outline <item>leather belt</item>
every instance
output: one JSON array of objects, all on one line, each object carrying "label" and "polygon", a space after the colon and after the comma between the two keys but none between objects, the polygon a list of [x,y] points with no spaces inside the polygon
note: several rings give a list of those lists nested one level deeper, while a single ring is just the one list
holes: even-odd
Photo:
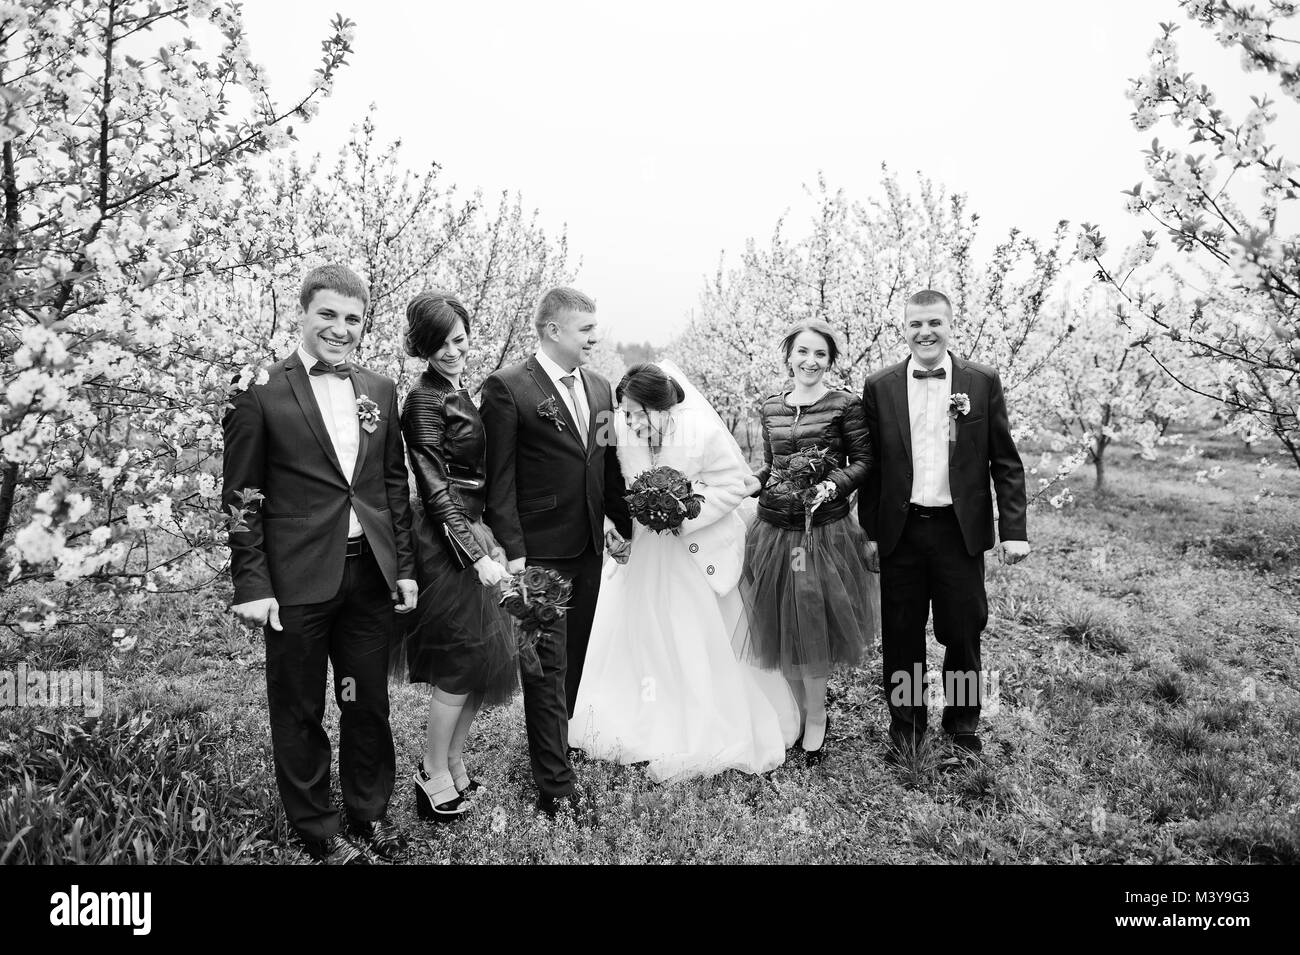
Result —
[{"label": "leather belt", "polygon": [[347,539],[345,556],[349,558],[358,557],[370,552],[370,548],[364,536],[360,537]]},{"label": "leather belt", "polygon": [[926,519],[953,514],[954,510],[952,505],[935,507],[918,505],[913,503],[909,505],[909,513],[918,517]]}]

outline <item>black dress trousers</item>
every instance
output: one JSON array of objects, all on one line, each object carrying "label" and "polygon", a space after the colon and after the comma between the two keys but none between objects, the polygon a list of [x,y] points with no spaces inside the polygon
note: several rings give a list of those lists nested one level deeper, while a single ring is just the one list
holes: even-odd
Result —
[{"label": "black dress trousers", "polygon": [[602,556],[591,543],[578,558],[558,560],[529,559],[528,564],[555,570],[573,582],[573,592],[569,608],[561,618],[540,633],[537,645],[541,674],[521,673],[531,764],[535,781],[542,796],[558,797],[570,794],[574,787],[574,774],[568,758],[568,721],[572,716],[583,669],[600,584]]},{"label": "black dress trousers", "polygon": [[882,647],[884,686],[891,719],[890,738],[896,744],[918,745],[927,728],[926,623],[933,610],[935,637],[945,648],[943,664],[943,729],[949,733],[974,733],[977,728],[984,677],[981,671],[980,638],[988,617],[983,555],[969,556],[955,513],[951,507],[922,512],[912,508],[895,549],[881,560]]},{"label": "black dress trousers", "polygon": [[340,831],[342,819],[330,801],[331,747],[323,725],[327,663],[332,663],[335,699],[340,709],[339,769],[343,800],[348,814],[358,821],[375,820],[385,813],[395,782],[395,751],[390,727],[387,670],[389,640],[396,622],[390,590],[372,554],[368,552],[347,558],[339,590],[329,602],[280,607],[281,632],[265,626],[268,704],[277,784],[289,823],[305,839],[320,840]]}]

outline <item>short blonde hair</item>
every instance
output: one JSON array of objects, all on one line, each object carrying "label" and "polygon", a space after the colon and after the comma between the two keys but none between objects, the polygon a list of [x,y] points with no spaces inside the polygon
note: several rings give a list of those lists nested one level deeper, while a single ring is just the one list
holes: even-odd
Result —
[{"label": "short blonde hair", "polygon": [[333,291],[344,296],[361,300],[363,304],[363,314],[369,307],[369,289],[365,282],[353,271],[344,265],[331,263],[317,267],[308,272],[303,280],[300,293],[300,304],[303,311],[307,310],[316,293],[324,290]]},{"label": "short blonde hair", "polygon": [[573,311],[583,313],[593,313],[597,310],[595,303],[590,297],[575,289],[567,287],[554,287],[544,294],[537,307],[534,318],[535,328],[540,338],[546,325],[554,320],[559,313],[565,311]]}]

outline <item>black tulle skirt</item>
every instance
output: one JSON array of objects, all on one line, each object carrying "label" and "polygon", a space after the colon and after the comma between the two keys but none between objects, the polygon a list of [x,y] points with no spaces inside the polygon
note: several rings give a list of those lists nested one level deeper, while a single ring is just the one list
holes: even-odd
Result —
[{"label": "black tulle skirt", "polygon": [[745,569],[739,586],[749,618],[750,635],[746,655],[750,661],[766,670],[780,670],[789,679],[828,677],[835,664],[858,664],[875,643],[880,621],[879,577],[868,570],[864,556],[865,533],[848,516],[811,529],[811,533],[781,528],[760,519],[750,527],[746,540]]},{"label": "black tulle skirt", "polygon": [[[390,669],[395,677],[405,673],[410,682],[429,683],[450,694],[482,694],[482,705],[490,706],[510,701],[519,688],[517,640],[514,619],[500,605],[500,590],[482,585],[472,566],[461,570],[451,559],[442,540],[441,525],[427,520],[418,501],[412,503],[418,562],[419,601],[417,610],[398,621],[403,630],[390,658]],[[485,551],[491,553],[499,546],[482,521],[471,524],[472,533]]]}]

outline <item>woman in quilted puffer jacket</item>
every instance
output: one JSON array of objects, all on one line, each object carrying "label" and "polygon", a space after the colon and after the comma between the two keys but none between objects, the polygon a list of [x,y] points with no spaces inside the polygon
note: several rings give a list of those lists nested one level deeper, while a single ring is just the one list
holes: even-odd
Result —
[{"label": "woman in quilted puffer jacket", "polygon": [[741,587],[750,619],[750,656],[762,667],[781,670],[801,706],[803,721],[802,747],[810,762],[820,760],[827,727],[825,699],[828,675],[836,663],[858,664],[879,631],[879,589],[877,576],[869,572],[864,557],[865,535],[850,514],[850,497],[864,483],[873,461],[861,397],[846,391],[830,389],[822,380],[840,352],[834,331],[822,321],[810,320],[795,325],[780,343],[794,383],[764,400],[761,413],[765,463],[759,474],[758,520],[749,532]]}]

